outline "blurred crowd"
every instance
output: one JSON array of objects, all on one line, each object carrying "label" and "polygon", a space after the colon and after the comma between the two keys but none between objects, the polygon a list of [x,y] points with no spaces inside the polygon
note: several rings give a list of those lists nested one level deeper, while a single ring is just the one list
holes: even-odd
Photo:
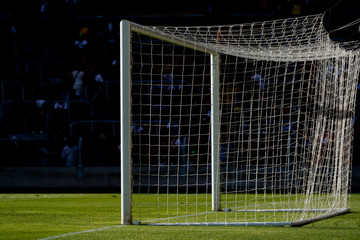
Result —
[{"label": "blurred crowd", "polygon": [[70,166],[78,164],[70,158],[77,158],[82,154],[83,164],[91,166],[119,166],[119,23],[122,18],[136,19],[143,24],[164,24],[164,16],[168,16],[169,24],[175,23],[181,24],[190,22],[197,25],[203,24],[222,23],[239,19],[243,21],[252,21],[256,19],[294,16],[317,13],[323,9],[324,0],[240,0],[235,3],[231,1],[183,1],[181,5],[170,4],[166,1],[120,3],[109,0],[98,1],[76,0],[55,0],[21,1],[5,0],[0,2],[0,28],[1,32],[0,45],[1,56],[0,61],[0,166]]}]

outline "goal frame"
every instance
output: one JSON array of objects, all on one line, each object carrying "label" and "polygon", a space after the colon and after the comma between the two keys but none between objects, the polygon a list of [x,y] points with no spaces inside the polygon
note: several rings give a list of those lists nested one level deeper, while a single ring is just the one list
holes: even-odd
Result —
[{"label": "goal frame", "polygon": [[[210,82],[211,112],[210,116],[211,158],[211,195],[212,211],[222,211],[221,200],[220,163],[220,121],[219,117],[220,111],[220,95],[219,91],[220,65],[220,57],[218,53],[204,47],[200,44],[196,45],[192,42],[185,39],[181,39],[175,36],[170,37],[163,34],[152,31],[145,27],[127,20],[120,21],[120,119],[121,123],[120,134],[120,148],[121,170],[120,176],[121,188],[121,225],[133,224],[132,213],[132,174],[131,151],[131,60],[130,52],[131,48],[131,32],[139,33],[162,41],[176,44],[191,49],[209,54],[210,58]],[[349,208],[341,208],[330,214],[300,221],[290,222],[260,222],[220,223],[197,223],[193,225],[222,225],[245,226],[297,226],[306,224],[311,222],[351,212]],[[320,209],[308,209],[305,211],[323,211]],[[176,223],[173,225],[191,225],[191,223],[180,224]],[[300,209],[292,209],[292,211],[303,211]],[[290,211],[281,209],[277,211]],[[156,224],[159,225],[171,225],[169,224]]]}]

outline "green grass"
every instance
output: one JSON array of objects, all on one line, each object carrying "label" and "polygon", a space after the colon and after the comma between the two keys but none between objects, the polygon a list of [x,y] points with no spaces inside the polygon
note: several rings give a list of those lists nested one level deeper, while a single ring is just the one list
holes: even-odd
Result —
[{"label": "green grass", "polygon": [[107,228],[98,231],[84,232],[60,237],[56,239],[167,239],[173,240],[178,239],[302,239],[360,239],[360,194],[352,194],[350,199],[351,213],[316,222],[300,227],[211,227],[189,226],[120,226],[120,194],[0,194],[0,239],[38,239],[94,229]]}]

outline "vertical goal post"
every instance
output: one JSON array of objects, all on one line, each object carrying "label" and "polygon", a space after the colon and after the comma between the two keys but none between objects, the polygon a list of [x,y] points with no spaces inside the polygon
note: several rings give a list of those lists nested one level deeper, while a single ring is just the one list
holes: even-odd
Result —
[{"label": "vertical goal post", "polygon": [[132,188],[131,184],[132,178],[131,153],[131,107],[130,103],[131,93],[131,88],[130,81],[131,83],[130,52],[130,23],[127,21],[122,21],[120,25],[120,33],[121,31],[120,39],[120,65],[121,63],[120,72],[120,113],[121,129],[120,127],[121,137],[120,141],[121,147],[121,180],[120,178],[121,186],[121,224],[129,224],[132,220],[131,214],[132,206],[132,200],[131,196],[132,192]]},{"label": "vertical goal post", "polygon": [[356,42],[341,43],[332,41],[323,25],[323,14],[252,23],[214,26],[145,26],[125,20],[120,21],[120,105],[121,137],[120,141],[121,171],[121,224],[180,225],[287,226],[300,225],[349,212],[348,198],[350,191],[353,127],[357,83],[360,70],[360,44]]}]

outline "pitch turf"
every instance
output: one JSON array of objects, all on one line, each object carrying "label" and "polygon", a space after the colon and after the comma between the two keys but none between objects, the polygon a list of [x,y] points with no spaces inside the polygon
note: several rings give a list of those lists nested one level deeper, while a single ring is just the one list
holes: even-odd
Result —
[{"label": "pitch turf", "polygon": [[300,227],[223,227],[179,226],[175,227],[169,226],[120,226],[120,194],[0,194],[0,239],[128,239],[205,239],[331,239],[360,239],[360,194],[352,194],[350,199],[351,213],[316,222]]}]

